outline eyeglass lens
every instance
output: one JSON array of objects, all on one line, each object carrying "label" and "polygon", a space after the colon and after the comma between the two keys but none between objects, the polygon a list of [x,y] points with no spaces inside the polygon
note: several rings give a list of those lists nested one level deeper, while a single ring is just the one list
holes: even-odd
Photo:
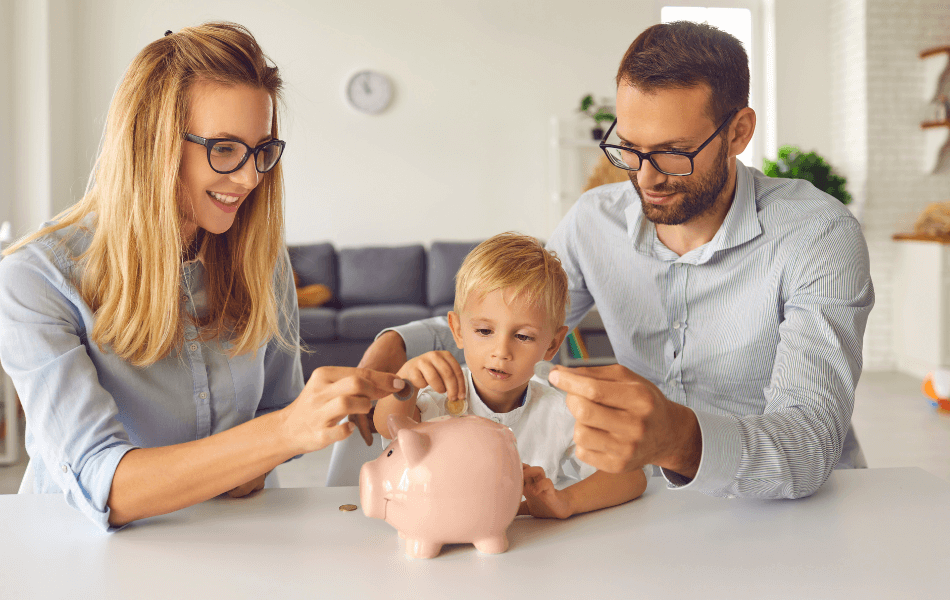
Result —
[{"label": "eyeglass lens", "polygon": [[[221,141],[214,144],[210,151],[210,161],[213,168],[218,171],[225,172],[234,170],[244,159],[249,150],[242,144],[231,141]],[[269,143],[261,148],[256,157],[256,167],[259,172],[266,172],[273,168],[281,156],[281,146],[277,143]]]},{"label": "eyeglass lens", "polygon": [[[684,174],[691,173],[692,167],[689,157],[675,154],[668,154],[658,153],[651,156],[654,166],[664,173],[673,175]],[[623,151],[616,148],[604,148],[610,159],[616,166],[630,170],[639,170],[641,166],[641,161],[639,156],[632,152]]]}]

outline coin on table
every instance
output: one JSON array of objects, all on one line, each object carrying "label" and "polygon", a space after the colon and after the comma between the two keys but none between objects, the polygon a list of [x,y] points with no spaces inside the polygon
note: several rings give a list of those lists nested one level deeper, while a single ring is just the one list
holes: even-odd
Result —
[{"label": "coin on table", "polygon": [[339,507],[340,512],[341,511],[347,511],[347,512],[356,510],[357,506],[353,504],[344,504]]},{"label": "coin on table", "polygon": [[451,415],[456,416],[461,415],[466,412],[468,406],[467,404],[467,400],[463,399],[455,399],[446,401],[446,409]]}]

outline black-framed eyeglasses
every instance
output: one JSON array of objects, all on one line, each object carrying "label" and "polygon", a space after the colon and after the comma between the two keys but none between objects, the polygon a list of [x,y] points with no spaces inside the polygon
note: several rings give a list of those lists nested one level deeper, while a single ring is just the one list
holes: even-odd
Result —
[{"label": "black-framed eyeglasses", "polygon": [[256,170],[260,173],[264,173],[272,169],[280,159],[285,146],[285,142],[277,139],[267,141],[254,148],[240,141],[226,138],[205,138],[185,132],[184,138],[189,141],[206,147],[209,164],[214,171],[220,174],[229,174],[241,169],[250,156],[254,154],[254,163]]},{"label": "black-framed eyeglasses", "polygon": [[720,133],[738,111],[736,108],[731,112],[713,134],[693,152],[667,151],[655,151],[642,153],[630,147],[608,144],[606,142],[617,123],[615,119],[599,145],[614,166],[630,171],[638,171],[641,167],[644,160],[649,160],[656,170],[667,175],[678,176],[687,176],[693,173],[693,159],[701,151]]}]

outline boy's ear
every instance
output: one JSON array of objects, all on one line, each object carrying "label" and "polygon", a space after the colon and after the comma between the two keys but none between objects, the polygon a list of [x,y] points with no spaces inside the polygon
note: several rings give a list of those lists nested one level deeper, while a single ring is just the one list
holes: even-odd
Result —
[{"label": "boy's ear", "polygon": [[459,315],[453,311],[449,311],[447,315],[450,328],[456,344],[459,349],[463,349],[463,344],[461,328],[461,323]]},{"label": "boy's ear", "polygon": [[555,333],[554,337],[552,339],[551,344],[546,351],[544,356],[544,360],[549,361],[553,358],[561,346],[568,332],[568,326],[560,326]]}]

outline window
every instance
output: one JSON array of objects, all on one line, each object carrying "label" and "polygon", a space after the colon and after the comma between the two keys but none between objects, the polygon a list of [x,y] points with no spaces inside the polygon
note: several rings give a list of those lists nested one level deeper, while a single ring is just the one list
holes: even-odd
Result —
[{"label": "window", "polygon": [[[766,40],[761,22],[759,0],[736,0],[728,1],[706,0],[679,2],[675,0],[667,0],[660,3],[660,21],[664,23],[681,20],[708,23],[734,36],[743,44],[750,61],[750,105],[757,114],[756,132],[746,149],[738,158],[746,165],[761,169],[764,155],[773,144],[763,143],[763,138],[770,138],[769,131],[773,129],[774,110],[768,109],[775,104],[765,85],[767,47],[770,42]],[[692,3],[701,3],[705,6],[688,6]]]}]

